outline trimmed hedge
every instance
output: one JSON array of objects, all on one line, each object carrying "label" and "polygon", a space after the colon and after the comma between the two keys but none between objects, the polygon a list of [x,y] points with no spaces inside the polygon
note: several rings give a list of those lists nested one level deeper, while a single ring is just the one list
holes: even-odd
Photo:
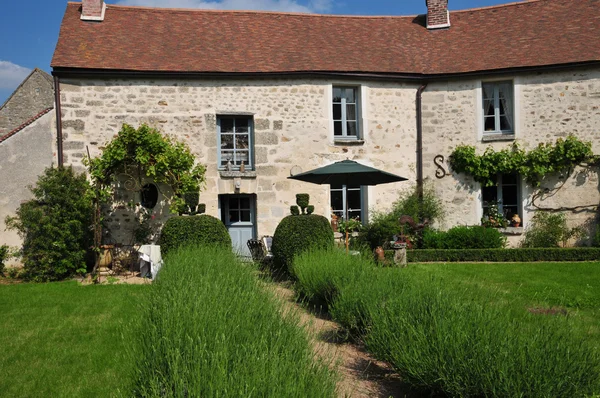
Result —
[{"label": "trimmed hedge", "polygon": [[423,235],[423,249],[477,249],[504,248],[506,244],[506,237],[496,228],[488,228],[481,226],[457,226],[445,231],[428,230]]},{"label": "trimmed hedge", "polygon": [[275,266],[282,270],[290,271],[294,257],[307,250],[311,249],[328,249],[333,247],[334,243],[334,238],[333,231],[328,220],[323,216],[311,214],[312,215],[291,215],[284,218],[277,227],[274,233],[272,247],[272,251],[274,258]]},{"label": "trimmed hedge", "polygon": [[[578,248],[525,248],[503,249],[466,249],[462,250],[444,249],[433,249],[411,250],[407,251],[407,260],[410,262],[516,262],[561,261],[569,262],[576,261],[600,261],[600,248],[592,247],[582,247]],[[386,251],[386,258],[393,259],[393,250]]]},{"label": "trimmed hedge", "polygon": [[163,255],[176,248],[189,245],[212,245],[225,246],[231,248],[232,243],[231,238],[225,226],[221,220],[209,215],[204,214],[193,216],[178,216],[170,218],[162,228],[159,243],[161,247],[161,251]]}]

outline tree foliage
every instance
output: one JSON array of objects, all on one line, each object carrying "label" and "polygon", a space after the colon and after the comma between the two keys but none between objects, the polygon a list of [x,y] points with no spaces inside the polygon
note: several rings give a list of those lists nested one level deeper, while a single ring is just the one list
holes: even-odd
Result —
[{"label": "tree foliage", "polygon": [[85,175],[77,175],[70,168],[47,168],[34,187],[30,188],[35,198],[20,205],[15,217],[7,217],[6,223],[9,228],[17,230],[24,240],[22,252],[24,263],[25,277],[34,280],[44,281],[64,279],[76,273],[85,272],[87,255],[92,242],[91,224],[93,211],[93,193]]}]

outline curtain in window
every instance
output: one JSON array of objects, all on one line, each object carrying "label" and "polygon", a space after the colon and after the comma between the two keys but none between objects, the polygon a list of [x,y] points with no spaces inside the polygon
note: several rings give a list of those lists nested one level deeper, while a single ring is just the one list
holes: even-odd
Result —
[{"label": "curtain in window", "polygon": [[507,124],[508,124],[509,130],[514,131],[513,116],[513,90],[512,83],[508,82],[499,84],[499,95],[502,106],[504,110]]}]

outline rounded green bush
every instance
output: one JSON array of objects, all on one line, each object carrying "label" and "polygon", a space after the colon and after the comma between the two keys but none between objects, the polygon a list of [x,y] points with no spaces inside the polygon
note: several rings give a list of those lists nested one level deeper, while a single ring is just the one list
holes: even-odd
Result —
[{"label": "rounded green bush", "polygon": [[170,218],[162,228],[159,240],[162,254],[164,255],[176,248],[183,246],[194,245],[217,245],[231,247],[231,238],[225,226],[222,221],[210,215],[203,214],[194,216],[178,216]]},{"label": "rounded green bush", "polygon": [[333,247],[333,231],[327,219],[323,216],[311,214],[312,215],[293,215],[285,217],[279,224],[276,229],[273,238],[272,250],[275,266],[280,269],[290,271],[294,257],[309,249],[325,249]]}]

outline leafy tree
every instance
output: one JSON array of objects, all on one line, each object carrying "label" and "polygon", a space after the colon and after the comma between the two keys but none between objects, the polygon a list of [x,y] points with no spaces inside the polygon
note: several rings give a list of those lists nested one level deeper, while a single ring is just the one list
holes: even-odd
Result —
[{"label": "leafy tree", "polygon": [[91,187],[85,175],[76,175],[71,167],[66,168],[48,168],[38,180],[36,186],[31,189],[34,199],[21,204],[15,217],[7,217],[6,223],[9,228],[17,230],[24,240],[22,252],[24,263],[24,277],[35,281],[48,281],[64,279],[76,273],[85,272],[87,255],[92,242],[91,224],[93,211],[92,192]]}]

